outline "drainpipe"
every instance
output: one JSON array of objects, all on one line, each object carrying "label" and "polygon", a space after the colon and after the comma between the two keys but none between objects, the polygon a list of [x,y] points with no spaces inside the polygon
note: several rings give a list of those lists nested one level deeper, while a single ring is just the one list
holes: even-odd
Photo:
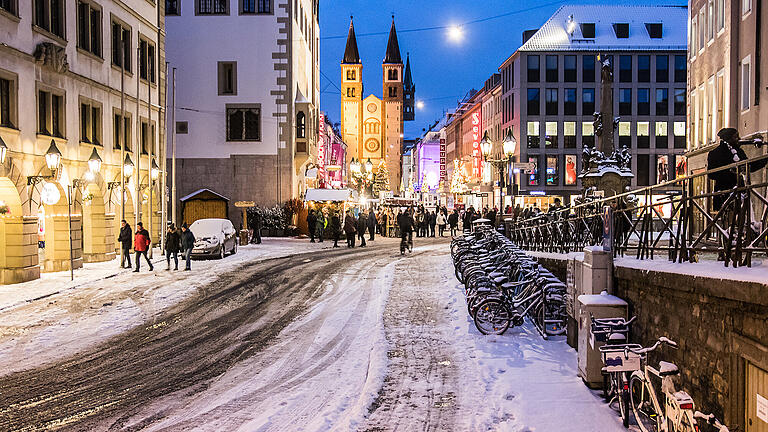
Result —
[{"label": "drainpipe", "polygon": [[756,37],[755,42],[755,91],[754,105],[759,105],[760,101],[761,85],[761,57],[762,35],[762,0],[756,0],[756,24],[755,33]]}]

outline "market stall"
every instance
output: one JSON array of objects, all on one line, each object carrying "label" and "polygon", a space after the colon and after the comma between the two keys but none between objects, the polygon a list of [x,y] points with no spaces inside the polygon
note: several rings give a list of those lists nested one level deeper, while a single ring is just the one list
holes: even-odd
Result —
[{"label": "market stall", "polygon": [[[358,205],[359,198],[357,191],[350,189],[319,189],[307,189],[305,193],[304,200],[307,204],[307,210],[313,210],[322,212],[325,217],[326,221],[330,222],[330,218],[333,214],[337,214],[343,222],[345,212],[350,208]],[[304,217],[307,217],[305,212]]]}]

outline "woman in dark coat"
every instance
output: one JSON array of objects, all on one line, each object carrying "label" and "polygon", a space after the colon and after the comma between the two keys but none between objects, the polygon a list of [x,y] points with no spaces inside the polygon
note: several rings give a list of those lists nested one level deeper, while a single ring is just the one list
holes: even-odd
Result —
[{"label": "woman in dark coat", "polygon": [[[741,147],[740,138],[737,130],[733,128],[724,128],[719,131],[718,135],[721,139],[718,147],[708,153],[708,170],[712,170],[718,168],[737,162],[748,159],[747,155]],[[720,171],[708,174],[708,178],[715,181],[714,188],[715,192],[730,190],[736,187],[738,183],[738,174],[732,170],[722,170]],[[729,196],[726,192],[713,197],[713,209],[718,212]],[[768,158],[760,161],[754,162],[748,164],[748,170],[752,172],[765,168]]]},{"label": "woman in dark coat", "polygon": [[169,224],[166,236],[165,243],[167,266],[166,270],[170,270],[170,261],[172,255],[173,257],[175,266],[173,270],[178,270],[178,253],[180,249],[181,239],[180,235],[176,228],[173,224]]},{"label": "woman in dark coat", "polygon": [[340,240],[341,230],[341,225],[339,216],[335,213],[332,214],[330,226],[331,229],[331,233],[333,237],[334,243],[333,247],[338,249],[338,241]]},{"label": "woman in dark coat", "polygon": [[345,235],[347,242],[347,247],[354,248],[355,244],[355,240],[356,226],[357,222],[352,214],[352,210],[348,211],[344,221],[344,229]]},{"label": "woman in dark coat", "polygon": [[360,247],[366,247],[366,242],[365,235],[368,225],[368,218],[365,212],[361,211],[358,216],[356,223],[357,232],[357,236],[360,241]]}]

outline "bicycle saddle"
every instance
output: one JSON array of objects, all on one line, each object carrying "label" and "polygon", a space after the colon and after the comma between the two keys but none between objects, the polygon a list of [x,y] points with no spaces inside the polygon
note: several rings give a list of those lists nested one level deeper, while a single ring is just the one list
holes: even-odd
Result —
[{"label": "bicycle saddle", "polygon": [[659,376],[662,377],[678,375],[680,372],[678,368],[675,364],[663,361],[660,361],[659,366]]}]

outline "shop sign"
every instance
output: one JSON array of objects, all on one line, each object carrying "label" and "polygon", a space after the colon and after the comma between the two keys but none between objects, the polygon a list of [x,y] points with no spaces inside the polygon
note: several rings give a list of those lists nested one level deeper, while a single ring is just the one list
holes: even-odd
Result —
[{"label": "shop sign", "polygon": [[238,201],[233,205],[238,208],[248,208],[256,206],[254,201]]},{"label": "shop sign", "polygon": [[479,143],[481,139],[481,114],[479,110],[471,114],[472,134],[472,151],[473,163],[472,165],[474,178],[480,178],[482,174],[482,158]]},{"label": "shop sign", "polygon": [[317,154],[317,164],[318,168],[317,177],[318,180],[323,180],[325,176],[324,175],[325,160],[326,156],[325,152],[326,140],[326,130],[325,114],[322,112],[320,112],[319,117],[319,121],[320,125]]},{"label": "shop sign", "polygon": [[61,196],[58,188],[54,184],[49,182],[45,182],[41,190],[40,194],[42,202],[47,205],[53,205],[59,202]]},{"label": "shop sign", "polygon": [[446,162],[446,139],[439,139],[440,147],[440,177],[439,177],[441,181],[445,181],[447,179]]}]

